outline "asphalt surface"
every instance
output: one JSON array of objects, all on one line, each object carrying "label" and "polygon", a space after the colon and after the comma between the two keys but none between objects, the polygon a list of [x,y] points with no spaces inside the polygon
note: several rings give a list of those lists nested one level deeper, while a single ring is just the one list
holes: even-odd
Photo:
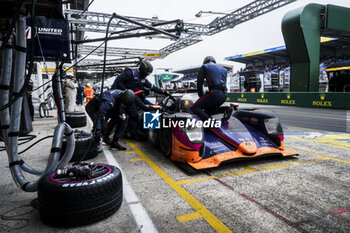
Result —
[{"label": "asphalt surface", "polygon": [[[25,193],[16,186],[11,178],[5,153],[1,151],[0,170],[0,232],[144,232],[345,232],[350,232],[350,175],[349,171],[350,161],[350,134],[335,130],[335,126],[330,130],[312,129],[305,123],[299,127],[294,124],[288,124],[288,118],[302,120],[304,111],[312,123],[317,124],[318,119],[310,117],[315,109],[305,109],[285,114],[285,110],[272,107],[279,115],[284,125],[286,149],[300,153],[297,157],[283,158],[267,158],[243,161],[225,164],[218,168],[202,171],[192,175],[186,173],[179,166],[163,156],[156,146],[146,142],[124,141],[120,142],[127,147],[127,151],[110,151],[105,145],[104,152],[91,161],[116,165],[123,171],[124,183],[124,200],[120,209],[110,217],[100,222],[86,226],[74,228],[53,228],[42,223],[37,211],[29,205],[36,197],[36,193]],[[42,168],[45,164],[50,148],[51,140],[39,144],[24,155],[23,159],[33,166]],[[52,133],[57,120],[53,118],[45,119],[35,118],[33,134],[41,138]],[[28,144],[21,146],[19,150],[26,148]],[[343,127],[339,118],[339,128]],[[329,118],[325,110],[324,117]],[[333,114],[338,117],[338,111]],[[88,125],[85,129],[90,130]]]},{"label": "asphalt surface", "polygon": [[350,132],[350,110],[344,110],[323,109],[313,108],[292,107],[282,106],[263,105],[245,104],[240,104],[240,108],[253,108],[266,109],[270,110],[275,111],[278,115],[282,124],[285,125],[308,128],[312,129],[332,131],[343,132]]}]

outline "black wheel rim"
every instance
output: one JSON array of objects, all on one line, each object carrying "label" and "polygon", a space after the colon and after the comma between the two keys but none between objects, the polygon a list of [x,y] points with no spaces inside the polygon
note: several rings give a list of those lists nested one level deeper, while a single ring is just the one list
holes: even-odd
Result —
[{"label": "black wheel rim", "polygon": [[[94,180],[104,176],[110,173],[111,172],[111,168],[110,167],[105,165],[96,164],[94,165],[89,165],[89,166],[91,170],[91,178],[90,176],[89,180]],[[85,179],[81,179],[80,177],[73,177],[75,176],[67,177],[57,177],[56,172],[51,175],[51,180],[52,180],[58,183],[74,183],[84,181],[89,181]],[[77,166],[73,166],[73,167],[82,166],[84,165],[75,165]]]}]

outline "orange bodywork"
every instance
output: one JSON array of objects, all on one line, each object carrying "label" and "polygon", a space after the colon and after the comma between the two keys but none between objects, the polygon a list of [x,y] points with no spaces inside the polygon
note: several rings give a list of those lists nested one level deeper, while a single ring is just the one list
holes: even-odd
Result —
[{"label": "orange bodywork", "polygon": [[203,169],[218,167],[222,162],[227,161],[246,159],[250,159],[256,157],[265,157],[273,155],[285,157],[290,156],[297,155],[296,153],[283,149],[283,140],[280,148],[268,147],[264,147],[258,148],[254,142],[244,142],[239,145],[237,151],[231,151],[223,153],[204,159],[200,156],[200,152],[192,149],[186,146],[182,143],[172,134],[172,149],[171,160],[177,161],[182,163],[186,163],[198,170]]},{"label": "orange bodywork", "polygon": [[231,151],[216,155],[212,157],[205,159],[203,159],[197,162],[188,162],[189,165],[198,170],[203,169],[217,167],[223,162],[226,161],[244,159],[250,159],[256,157],[261,157],[273,155],[277,156],[281,156],[285,157],[289,156],[298,155],[295,153],[287,150],[279,149],[271,147],[260,147],[262,148],[258,148],[256,153],[252,155],[248,155],[243,153],[238,149],[237,151]]},{"label": "orange bodywork", "polygon": [[201,160],[203,158],[199,156],[199,151],[194,150],[186,146],[182,143],[175,137],[173,133],[172,134],[172,151],[171,158],[172,160],[184,163],[191,162],[197,162]]}]

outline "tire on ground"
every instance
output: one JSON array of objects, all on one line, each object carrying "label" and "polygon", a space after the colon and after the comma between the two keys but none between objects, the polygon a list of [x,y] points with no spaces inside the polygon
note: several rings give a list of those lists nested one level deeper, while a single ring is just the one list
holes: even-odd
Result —
[{"label": "tire on ground", "polygon": [[123,199],[122,176],[120,170],[116,167],[106,164],[95,164],[96,168],[100,174],[95,178],[79,181],[58,179],[55,177],[56,172],[51,173],[41,178],[38,185],[38,208],[41,220],[48,225],[58,227],[68,227],[79,226],[93,223],[106,218],[111,215],[120,208]]},{"label": "tire on ground", "polygon": [[[88,160],[94,158],[99,154],[96,141],[91,133],[81,130],[76,130],[74,131],[75,137],[75,149],[72,157],[70,161],[71,162],[76,162],[81,160],[81,158],[85,155],[84,159],[82,160]],[[63,138],[61,152],[60,157],[61,159],[66,150],[67,144],[67,140],[65,136]],[[86,156],[85,154],[87,152]]]},{"label": "tire on ground", "polygon": [[86,126],[87,122],[86,120],[86,116],[85,112],[66,112],[65,115],[66,119],[66,123],[67,123],[73,128],[83,127]]}]

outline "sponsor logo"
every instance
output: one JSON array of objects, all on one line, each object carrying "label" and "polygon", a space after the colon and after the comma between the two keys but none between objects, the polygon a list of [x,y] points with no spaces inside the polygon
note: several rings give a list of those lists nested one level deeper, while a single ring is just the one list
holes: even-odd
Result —
[{"label": "sponsor logo", "polygon": [[264,99],[264,94],[261,94],[261,99],[257,99],[257,103],[268,103],[268,99]]},{"label": "sponsor logo", "polygon": [[[59,28],[51,28],[37,27],[35,32],[35,36],[36,34],[47,35],[62,36],[63,32],[63,30]],[[31,27],[27,27],[26,30],[26,37],[27,39],[31,39]]]},{"label": "sponsor logo", "polygon": [[320,100],[312,101],[312,105],[315,106],[328,107],[332,107],[332,101],[325,101],[326,95],[327,94],[320,94]]},{"label": "sponsor logo", "polygon": [[160,129],[161,125],[161,123],[160,118],[161,114],[158,109],[156,112],[144,112],[143,115],[143,128],[146,129]]},{"label": "sponsor logo", "polygon": [[86,181],[77,183],[67,183],[62,185],[62,187],[77,187],[91,185],[96,183],[100,183],[101,182],[109,179],[115,175],[112,173],[110,173],[110,174],[104,177],[99,178],[95,180],[90,181]]},{"label": "sponsor logo", "polygon": [[163,128],[179,127],[182,128],[195,128],[193,127],[202,128],[220,128],[222,122],[219,120],[210,119],[203,121],[194,119],[178,120],[174,120],[167,118],[168,119],[163,119]]},{"label": "sponsor logo", "polygon": [[295,105],[295,103],[296,105],[295,100],[291,99],[291,94],[289,93],[286,95],[287,99],[283,99],[281,100],[281,104],[291,105]]},{"label": "sponsor logo", "polygon": [[244,94],[242,92],[241,94],[241,98],[238,98],[237,101],[242,102],[247,102],[247,98],[244,98]]},{"label": "sponsor logo", "polygon": [[26,30],[26,39],[31,39],[31,27],[27,27]]},{"label": "sponsor logo", "polygon": [[161,127],[166,128],[174,128],[178,127],[183,128],[195,128],[193,127],[202,128],[220,128],[222,122],[219,120],[212,119],[210,118],[204,121],[189,118],[181,120],[181,119],[174,120],[169,118],[163,118],[162,123],[161,120],[161,114],[158,109],[156,112],[144,112],[143,127],[145,129],[160,129]]}]

